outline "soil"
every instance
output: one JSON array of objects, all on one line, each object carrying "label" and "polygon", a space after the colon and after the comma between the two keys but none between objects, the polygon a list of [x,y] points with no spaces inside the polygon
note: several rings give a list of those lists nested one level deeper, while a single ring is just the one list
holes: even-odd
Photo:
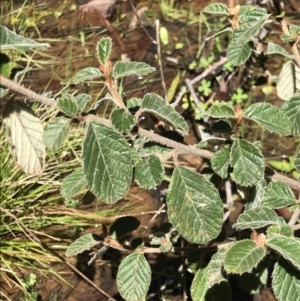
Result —
[{"label": "soil", "polygon": [[[70,9],[72,4],[81,5],[86,5],[88,1],[82,0],[73,1],[51,0],[43,1],[39,0],[34,2],[27,1],[28,5],[27,16],[32,16],[39,11],[49,11],[48,15],[41,20],[43,24],[37,24],[38,31],[34,26],[27,29],[26,34],[33,38],[41,37],[48,40],[51,45],[46,57],[41,54],[34,55],[34,63],[37,67],[27,73],[23,81],[24,85],[39,93],[50,93],[55,94],[65,86],[71,76],[84,67],[98,67],[99,63],[95,55],[95,46],[101,36],[113,35],[114,43],[111,60],[116,61],[122,57],[122,48],[114,33],[104,26],[105,22],[98,25],[94,15],[99,14],[113,24],[126,46],[127,56],[133,60],[145,62],[159,69],[155,57],[158,50],[144,30],[138,23],[132,24],[135,17],[129,1],[120,1],[110,7],[111,11],[95,10],[96,5],[82,16],[79,11]],[[176,75],[176,69],[186,70],[198,52],[198,23],[188,26],[183,22],[176,20],[164,20],[156,1],[134,1],[137,10],[151,6],[151,8],[161,20],[161,25],[168,28],[170,39],[170,50],[163,47],[163,68],[166,83],[168,87]],[[50,275],[45,275],[37,269],[38,281],[33,289],[39,294],[39,300],[46,301],[100,301],[108,299],[65,265],[60,262],[53,266],[66,281]],[[123,300],[118,294],[116,283],[116,263],[120,261],[123,255],[115,251],[109,250],[102,258],[97,260],[93,266],[87,266],[88,256],[80,256],[73,264],[103,290],[117,300]],[[161,285],[166,284],[170,292],[167,300],[183,300],[181,283],[183,275],[177,271],[181,264],[180,257],[168,257],[161,255],[148,258],[153,268],[153,283],[148,294],[154,294],[152,300],[158,300],[157,293]],[[133,205],[135,214],[159,209],[162,203],[159,196],[142,191],[133,186],[128,195],[128,199]],[[148,92],[154,92],[163,96],[163,90],[158,72],[142,84],[136,84],[135,79],[129,78],[124,84],[128,89],[126,97],[138,97]],[[271,289],[265,288],[263,292],[253,298],[239,292],[234,300],[275,301]],[[95,99],[99,98],[99,86],[101,82],[91,85],[70,86],[71,89],[90,94]],[[1,281],[1,289],[14,301],[22,300],[22,293],[19,289]],[[188,7],[193,4],[194,12],[198,12],[212,1],[200,0],[185,1],[178,1],[178,7]],[[202,166],[202,161],[188,156],[180,158],[188,165],[196,169]],[[282,150],[282,146],[287,155],[293,155],[294,143],[288,138],[285,144],[277,147]],[[149,35],[155,38],[155,28],[151,20],[145,20],[145,26]],[[141,220],[140,232],[149,226],[150,219],[153,215],[145,215]],[[189,45],[180,51],[174,51],[175,42],[183,40]],[[155,228],[167,219],[163,213],[151,226]],[[191,133],[188,143],[196,143],[197,139],[195,133]],[[176,66],[168,61],[167,57],[176,58],[180,63]],[[232,91],[227,91],[228,95],[233,91],[238,83],[233,80],[230,86]],[[266,150],[274,152],[274,144],[267,143]],[[96,210],[94,206],[82,206],[82,210]],[[96,227],[85,228],[85,233],[94,232]],[[202,55],[210,54],[209,42]],[[187,281],[191,280],[191,275],[186,274]],[[100,210],[106,206],[98,205],[97,210]],[[61,12],[59,17],[55,16],[54,12]],[[94,0],[98,6],[102,0]],[[270,101],[278,101],[270,96]],[[23,1],[14,1],[16,5]],[[191,71],[189,76],[196,76]],[[272,139],[271,135],[264,139]]]}]

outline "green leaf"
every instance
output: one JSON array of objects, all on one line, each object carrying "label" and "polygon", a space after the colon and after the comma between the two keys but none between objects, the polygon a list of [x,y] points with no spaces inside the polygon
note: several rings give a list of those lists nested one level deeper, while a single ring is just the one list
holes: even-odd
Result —
[{"label": "green leaf", "polygon": [[77,96],[76,95],[75,102],[77,103],[78,109],[79,112],[83,112],[87,104],[91,101],[92,97],[89,95],[85,94],[81,94]]},{"label": "green leaf", "polygon": [[234,66],[238,66],[245,63],[249,58],[250,56],[252,51],[252,47],[250,43],[234,44],[236,43],[230,42],[227,49],[227,56],[230,63]]},{"label": "green leaf", "polygon": [[233,180],[238,184],[242,186],[250,186],[255,184],[262,178],[264,171],[264,157],[261,151],[255,146],[247,141],[243,139],[235,139],[235,140],[231,148],[231,166],[233,167],[233,171],[231,175]]},{"label": "green leaf", "polygon": [[235,118],[235,113],[234,109],[232,105],[228,104],[220,103],[222,104],[213,104],[211,108],[208,111],[208,115],[209,113],[211,117],[216,118]]},{"label": "green leaf", "polygon": [[208,286],[211,287],[223,281],[228,281],[224,277],[222,273],[223,264],[228,248],[223,248],[219,250],[218,251],[218,252],[213,255],[207,267],[207,272]]},{"label": "green leaf", "polygon": [[299,271],[300,268],[300,240],[299,238],[291,237],[287,237],[283,235],[277,234],[275,234],[267,238],[266,243],[268,247],[276,251],[295,266]]},{"label": "green leaf", "polygon": [[297,204],[296,203],[295,196],[293,192],[289,186],[281,182],[273,182],[268,185],[266,189],[264,197],[262,201],[262,206],[275,209],[284,207]]},{"label": "green leaf", "polygon": [[75,98],[72,95],[68,94],[64,94],[57,102],[58,107],[60,108],[62,112],[68,116],[73,118],[77,118],[78,108]]},{"label": "green leaf", "polygon": [[294,160],[295,169],[300,173],[300,152],[298,152],[295,157]]},{"label": "green leaf", "polygon": [[109,37],[103,37],[97,44],[97,50],[100,62],[103,65],[105,65],[108,60],[109,57],[111,52],[112,44],[112,39]]},{"label": "green leaf", "polygon": [[272,274],[272,288],[274,292],[275,296],[278,301],[285,301],[289,300],[293,301],[300,300],[300,271],[296,269],[284,259],[280,258],[276,264],[274,270]]},{"label": "green leaf", "polygon": [[117,79],[131,75],[141,76],[146,75],[155,71],[156,69],[147,64],[143,62],[127,62],[117,61],[113,68],[113,76],[116,80]]},{"label": "green leaf", "polygon": [[290,25],[290,27],[289,27],[291,35],[299,35],[300,33],[300,26],[296,25]]},{"label": "green leaf", "polygon": [[277,84],[277,92],[279,97],[285,100],[287,100],[293,96],[297,92],[295,91],[300,90],[300,69],[293,61],[289,61],[284,64],[278,77]]},{"label": "green leaf", "polygon": [[188,126],[186,122],[182,116],[178,113],[176,112],[174,108],[166,103],[165,99],[164,99],[160,96],[156,94],[151,93],[147,93],[144,97],[142,101],[141,110],[144,112],[148,112],[153,114],[174,126],[178,131],[183,133],[184,135],[188,134]]},{"label": "green leaf", "polygon": [[284,48],[279,45],[275,43],[269,42],[268,44],[267,53],[268,55],[273,54],[278,54],[282,55],[287,58],[291,59],[294,57],[290,55]]},{"label": "green leaf", "polygon": [[249,271],[253,268],[257,266],[260,261],[262,260],[265,255],[265,250],[263,247],[257,246],[255,242],[251,240],[244,240],[237,242],[230,247],[226,254],[224,262],[224,268],[228,273],[232,273],[241,274]]},{"label": "green leaf", "polygon": [[163,26],[161,26],[160,29],[160,39],[163,45],[168,45],[169,43],[169,36],[167,28]]},{"label": "green leaf", "polygon": [[123,132],[128,132],[133,128],[136,123],[136,120],[134,116],[130,114],[129,114],[123,109],[116,109],[112,112],[111,116],[111,120],[113,125],[118,131]]},{"label": "green leaf", "polygon": [[229,16],[229,11],[227,6],[223,4],[219,3],[214,3],[216,4],[211,4],[205,7],[204,10],[205,13],[216,14],[221,14]]},{"label": "green leaf", "polygon": [[231,287],[228,281],[222,281],[221,283],[217,284],[210,288],[209,288],[203,301],[213,300],[216,301],[230,301],[232,300],[232,296]]},{"label": "green leaf", "polygon": [[208,284],[207,271],[207,267],[205,268],[201,268],[199,269],[194,277],[191,287],[191,296],[193,301],[203,301],[207,300],[205,298],[207,292],[209,288]]},{"label": "green leaf", "polygon": [[219,150],[214,154],[214,155],[211,160],[212,167],[213,169],[220,177],[225,178],[228,176],[228,172],[230,156],[230,152],[228,149],[224,148]]},{"label": "green leaf", "polygon": [[46,155],[43,137],[44,132],[41,121],[40,121],[31,108],[21,101],[16,99],[7,101],[3,111],[3,119],[6,129],[6,133],[14,159],[24,172],[31,175],[39,175],[43,173],[45,166],[45,159]]},{"label": "green leaf", "polygon": [[63,180],[61,188],[61,193],[65,198],[70,199],[71,199],[83,189],[86,184],[86,181],[82,168],[80,168],[74,171]]},{"label": "green leaf", "polygon": [[291,130],[291,134],[295,136],[300,134],[300,93],[296,93],[296,94],[286,101],[281,108],[281,109],[286,115],[289,119],[291,123],[292,127]]},{"label": "green leaf", "polygon": [[219,234],[221,229],[223,216],[223,206],[218,191],[212,183],[198,173],[189,170],[183,167],[176,167],[173,173],[167,196],[167,201],[169,220],[183,237],[189,240],[189,241],[202,244],[212,240]]},{"label": "green leaf", "polygon": [[134,180],[139,186],[145,189],[151,189],[155,188],[158,184],[160,184],[163,179],[164,173],[164,168],[160,160],[157,156],[153,155],[150,155],[149,157],[141,160],[137,163],[135,167]]},{"label": "green leaf", "polygon": [[77,239],[70,245],[66,251],[65,255],[68,257],[75,256],[78,254],[82,253],[85,251],[89,250],[96,245],[100,243],[100,241],[95,239],[95,235],[91,233],[84,235]]},{"label": "green leaf", "polygon": [[294,37],[289,35],[284,34],[283,33],[280,37],[281,40],[286,43],[293,42],[295,41]]},{"label": "green leaf", "polygon": [[242,25],[252,26],[255,24],[267,15],[268,13],[266,9],[262,8],[255,7],[254,9],[252,8],[241,16],[240,17],[239,23]]},{"label": "green leaf", "polygon": [[121,263],[118,270],[117,277],[117,285],[120,293],[123,298],[127,301],[139,301],[143,299],[146,295],[150,285],[151,279],[151,270],[149,265],[143,254],[133,253],[125,258]]},{"label": "green leaf", "polygon": [[136,108],[141,106],[142,100],[141,98],[137,98],[133,97],[135,98],[130,98],[126,103],[126,105],[128,109]]},{"label": "green leaf", "polygon": [[76,84],[83,82],[89,81],[103,76],[102,72],[97,68],[92,67],[88,67],[81,70],[77,73],[75,75],[72,80],[73,83]]},{"label": "green leaf", "polygon": [[264,227],[270,225],[279,224],[278,218],[277,215],[274,210],[267,208],[257,208],[253,209],[250,209],[242,213],[239,217],[236,224],[233,225],[234,228],[243,229],[256,229]]},{"label": "green leaf", "polygon": [[70,119],[68,119],[64,117],[58,117],[48,123],[46,129],[44,133],[44,141],[46,145],[49,149],[56,149],[61,146],[66,139],[67,139],[70,128]]},{"label": "green leaf", "polygon": [[83,144],[83,167],[85,176],[89,187],[94,194],[101,200],[110,204],[115,202],[123,197],[128,191],[131,181],[132,174],[131,157],[131,152],[123,136],[115,130],[103,124],[96,122],[90,122]]},{"label": "green leaf", "polygon": [[261,203],[265,193],[266,185],[267,187],[266,181],[263,177],[262,179],[255,184],[255,185],[250,188],[249,194],[247,199],[248,203],[246,205],[246,210],[251,209],[253,209],[261,207]]},{"label": "green leaf", "polygon": [[8,50],[17,50],[21,51],[34,50],[46,50],[51,45],[44,43],[38,43],[31,39],[24,38],[23,36],[18,35],[14,32],[10,30],[6,27],[2,25],[0,25],[0,39],[1,51]]},{"label": "green leaf", "polygon": [[252,120],[260,125],[260,126],[265,128],[271,132],[274,132],[280,135],[289,135],[291,131],[291,124],[288,118],[281,110],[274,106],[270,104],[266,103],[257,103],[248,107],[244,112],[244,116]]}]

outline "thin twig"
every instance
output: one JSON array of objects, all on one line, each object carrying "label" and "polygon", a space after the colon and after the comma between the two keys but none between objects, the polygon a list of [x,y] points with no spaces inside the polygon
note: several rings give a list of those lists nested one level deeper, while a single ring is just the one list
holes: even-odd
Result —
[{"label": "thin twig", "polygon": [[228,180],[227,179],[225,183],[226,201],[227,209],[228,211],[224,214],[223,221],[224,222],[228,219],[231,212],[231,210],[233,206],[234,202],[233,203],[232,190],[232,186],[230,181]]},{"label": "thin twig", "polygon": [[160,70],[162,84],[165,96],[167,103],[169,103],[166,86],[164,78],[164,76],[162,64],[161,50],[160,37],[160,24],[158,19],[155,21],[156,25],[156,37],[157,49],[158,59],[158,63]]},{"label": "thin twig", "polygon": [[31,230],[14,215],[7,210],[1,207],[0,206],[0,210],[8,216],[9,216],[14,219],[19,226],[21,226],[22,230],[27,232],[27,233],[41,248],[46,250],[57,257],[58,258],[72,270],[79,275],[87,282],[103,295],[109,299],[107,300],[115,301],[117,301],[116,300],[99,287],[82,273],[75,267],[64,259],[62,256],[55,251],[50,248],[37,237],[35,236]]}]

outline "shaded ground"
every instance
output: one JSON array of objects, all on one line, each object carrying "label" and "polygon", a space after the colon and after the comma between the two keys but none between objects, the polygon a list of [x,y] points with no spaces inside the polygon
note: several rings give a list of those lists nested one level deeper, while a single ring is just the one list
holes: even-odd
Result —
[{"label": "shaded ground", "polygon": [[[34,91],[42,93],[46,92],[54,94],[61,90],[78,70],[88,66],[98,67],[98,63],[95,53],[95,46],[101,36],[107,35],[107,30],[102,26],[95,25],[93,19],[87,17],[80,21],[80,16],[77,10],[72,8],[72,4],[79,4],[79,2],[50,0],[45,3],[41,1],[36,1],[36,5],[28,3],[28,7],[23,11],[23,17],[30,18],[36,22],[36,28],[30,26],[26,31],[26,35],[35,38],[42,37],[43,41],[51,43],[51,48],[46,54],[38,53],[33,58],[32,64],[35,68],[27,73],[23,81],[25,86],[30,86]],[[168,87],[178,71],[184,72],[197,55],[199,48],[199,22],[191,17],[193,13],[198,17],[200,11],[209,1],[194,0],[194,1],[179,1],[177,8],[184,8],[189,11],[189,6],[194,5],[185,21],[179,21],[171,17],[166,18],[156,1],[135,1],[138,12],[145,8],[150,9],[156,13],[154,17],[143,16],[144,25],[151,36],[155,39],[155,28],[153,22],[156,18],[161,19],[161,25],[168,28],[170,39],[169,45],[163,47],[163,67],[166,84]],[[61,263],[54,266],[70,285],[55,277],[42,275],[38,278],[38,282],[33,289],[37,291],[42,301],[85,301],[108,300],[96,290]],[[121,1],[114,9],[112,19],[126,44],[128,51],[127,55],[133,60],[144,61],[159,69],[155,56],[157,51],[156,47],[138,24],[132,24],[135,16],[128,1]],[[181,264],[180,256],[168,257],[159,257],[148,258],[152,264],[154,273],[154,283],[150,290],[153,295],[153,300],[157,300],[157,292],[162,285],[172,288],[167,300],[182,300],[182,275],[177,271]],[[115,279],[117,267],[115,264],[121,260],[121,254],[109,251],[102,260],[97,260],[94,266],[87,267],[87,256],[79,258],[80,262],[72,262],[82,271],[93,280],[96,285],[118,300],[122,300],[117,294]],[[135,79],[128,79],[124,84],[126,91],[126,97],[139,96],[151,91],[164,96],[159,71],[137,85]],[[159,198],[132,187],[128,196],[129,201],[133,203],[135,208],[135,214],[145,211],[157,210],[161,205]],[[77,90],[92,95],[95,100],[99,99],[103,86],[100,81],[92,85],[69,86],[64,92]],[[275,147],[273,143],[266,143],[266,151],[273,154],[276,149],[289,155],[293,154],[295,144],[290,138]],[[22,293],[2,282],[3,290],[7,291],[12,300],[21,300]],[[239,84],[243,74],[239,74],[230,82],[227,94],[231,94]],[[197,169],[203,162],[187,156],[182,159],[185,163]],[[115,61],[121,58],[122,51],[114,39],[114,46],[111,60]],[[255,300],[275,300],[270,291],[266,288]],[[153,215],[149,214],[142,218],[140,231],[144,230]],[[207,43],[202,55],[207,57],[214,49],[214,44]],[[202,71],[197,69],[189,71],[186,76],[192,78]],[[197,142],[196,134],[192,132],[188,142],[193,144]],[[180,50],[175,50],[175,44],[179,41],[184,42],[185,46]],[[250,297],[242,294],[234,300],[251,300]],[[162,223],[165,219],[164,215],[156,219],[154,225]],[[83,207],[78,209],[94,211],[95,207]],[[85,233],[91,232],[95,233],[95,227],[85,229]],[[254,129],[253,133],[248,133],[249,137],[257,138],[257,134]],[[226,50],[226,41],[221,41],[220,45]],[[274,140],[273,136],[267,136],[265,140]],[[41,13],[45,11],[49,12],[40,19]],[[175,64],[166,58],[177,59]],[[270,95],[268,101],[274,101],[274,96]],[[191,279],[191,275],[185,275],[186,279]],[[97,211],[105,207],[98,206]],[[260,96],[256,96],[258,102]],[[191,24],[187,25],[188,20]]]}]

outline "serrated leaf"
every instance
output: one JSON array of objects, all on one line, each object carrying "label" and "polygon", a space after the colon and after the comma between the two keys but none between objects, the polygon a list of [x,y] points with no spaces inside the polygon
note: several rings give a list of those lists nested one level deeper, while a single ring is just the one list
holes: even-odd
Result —
[{"label": "serrated leaf", "polygon": [[295,196],[293,192],[289,186],[281,182],[275,182],[269,184],[266,189],[264,197],[262,201],[262,206],[275,209],[284,207],[297,204],[296,203]]},{"label": "serrated leaf", "polygon": [[213,255],[207,267],[207,272],[208,286],[211,287],[223,281],[226,281],[222,273],[223,264],[228,248],[223,248],[217,251],[217,253]]},{"label": "serrated leaf", "polygon": [[291,124],[288,118],[281,110],[274,106],[270,104],[266,103],[257,103],[248,107],[244,112],[244,116],[252,120],[260,125],[260,126],[265,128],[271,132],[274,132],[280,135],[289,135],[291,131]]},{"label": "serrated leaf", "polygon": [[281,40],[286,43],[290,42],[294,42],[295,41],[294,37],[290,35],[282,34],[280,37]]},{"label": "serrated leaf", "polygon": [[228,176],[228,171],[230,159],[230,152],[228,149],[224,148],[222,149],[221,149],[215,153],[211,160],[212,167],[213,169],[220,177],[225,178]]},{"label": "serrated leaf", "polygon": [[70,119],[68,119],[64,117],[58,117],[48,123],[46,129],[44,133],[44,141],[46,146],[50,149],[56,149],[61,146],[66,139],[67,139],[70,127]]},{"label": "serrated leaf", "polygon": [[263,178],[259,181],[256,184],[250,188],[249,194],[247,198],[248,203],[246,205],[246,210],[251,209],[253,209],[261,207],[261,203],[265,193],[265,190],[267,186],[266,180]]},{"label": "serrated leaf", "polygon": [[268,44],[267,53],[268,55],[273,54],[278,54],[283,55],[283,56],[288,58],[291,59],[292,57],[284,48],[279,45],[275,43],[269,42]]},{"label": "serrated leaf", "polygon": [[209,109],[208,114],[210,114],[211,117],[216,118],[235,118],[235,113],[234,109],[232,105],[228,104],[220,103],[222,104],[213,104],[211,108]]},{"label": "serrated leaf", "polygon": [[74,171],[63,180],[62,185],[60,190],[62,195],[66,198],[68,199],[72,199],[75,195],[79,193],[86,184],[86,181],[82,168],[80,168],[75,171]]},{"label": "serrated leaf", "polygon": [[212,183],[198,173],[189,170],[183,167],[176,167],[173,173],[167,196],[168,215],[170,221],[182,236],[189,240],[189,241],[202,244],[212,240],[219,234],[221,229],[223,216],[223,206],[218,191]]},{"label": "serrated leaf", "polygon": [[117,278],[117,285],[120,293],[123,298],[127,301],[140,301],[144,297],[145,297],[149,288],[151,280],[151,270],[149,265],[143,254],[133,253],[125,258],[121,263],[118,269]]},{"label": "serrated leaf", "polygon": [[286,101],[281,108],[281,109],[284,113],[289,119],[291,123],[291,134],[295,136],[300,134],[300,94],[296,92],[296,94]]},{"label": "serrated leaf", "polygon": [[97,44],[97,50],[100,62],[103,66],[107,62],[111,52],[112,44],[112,39],[109,37],[103,37]]},{"label": "serrated leaf", "polygon": [[141,110],[144,112],[148,112],[153,114],[160,118],[169,123],[185,135],[188,134],[188,126],[186,122],[182,116],[178,113],[176,112],[174,108],[166,103],[165,99],[164,99],[160,96],[156,94],[150,93],[149,93],[144,96],[142,101]]},{"label": "serrated leaf", "polygon": [[[257,33],[263,26],[266,22],[270,15],[271,14],[264,14],[263,16],[259,16],[257,20],[245,25],[239,27],[233,31],[233,38],[234,44],[238,45],[240,44],[244,44],[248,42],[253,40],[254,37]],[[245,14],[242,18],[244,18],[249,17],[250,13],[251,15],[254,10]]]},{"label": "serrated leaf", "polygon": [[66,251],[65,255],[68,257],[75,256],[78,254],[82,253],[85,251],[89,250],[96,245],[99,244],[100,241],[95,239],[93,234],[91,233],[84,235],[77,239],[70,245]]},{"label": "serrated leaf", "polygon": [[233,171],[231,175],[233,180],[238,184],[242,186],[250,186],[255,184],[262,178],[264,171],[264,157],[260,149],[255,146],[247,141],[243,139],[235,139],[233,144],[231,148],[231,166],[233,167]]},{"label": "serrated leaf", "polygon": [[43,138],[44,131],[41,122],[32,110],[31,108],[21,101],[17,100],[9,100],[6,104],[3,111],[3,120],[6,128],[6,132],[14,159],[26,174],[39,175],[43,173],[45,166],[45,158],[46,156]]},{"label": "serrated leaf", "polygon": [[193,300],[194,301],[205,301],[205,297],[208,289],[209,289],[208,283],[207,272],[207,267],[205,268],[201,268],[199,269],[194,277],[191,287],[191,296]]},{"label": "serrated leaf", "polygon": [[257,208],[253,209],[250,209],[242,213],[239,217],[237,221],[233,226],[234,228],[243,229],[256,229],[264,227],[270,225],[279,224],[278,218],[277,215],[274,210],[267,208]]},{"label": "serrated leaf", "polygon": [[116,80],[117,79],[131,75],[141,76],[146,75],[156,70],[155,68],[143,62],[127,62],[117,61],[113,68],[113,76]]},{"label": "serrated leaf", "polygon": [[75,75],[72,79],[72,82],[75,84],[92,80],[103,76],[102,72],[97,68],[92,67],[88,67],[81,70],[77,73]]},{"label": "serrated leaf", "polygon": [[89,187],[94,194],[101,200],[110,204],[115,202],[123,197],[128,191],[131,181],[132,174],[131,157],[131,153],[124,137],[118,132],[116,130],[98,122],[90,122],[83,144],[83,169]]},{"label": "serrated leaf", "polygon": [[77,96],[76,96],[75,100],[77,104],[78,108],[79,113],[80,112],[83,112],[87,104],[91,101],[92,97],[90,95],[86,94],[81,94]]},{"label": "serrated leaf", "polygon": [[229,16],[229,11],[227,6],[221,3],[213,3],[215,4],[210,4],[204,8],[204,12],[206,13],[215,14],[221,14]]},{"label": "serrated leaf", "polygon": [[296,25],[290,25],[290,27],[289,27],[291,35],[299,35],[300,33],[300,26]]},{"label": "serrated leaf", "polygon": [[300,152],[298,152],[295,157],[294,160],[295,169],[300,173]]},{"label": "serrated leaf", "polygon": [[18,35],[14,32],[10,30],[6,27],[2,25],[0,25],[0,39],[1,51],[8,50],[17,50],[21,51],[34,50],[46,50],[51,45],[44,43],[38,43],[31,39],[28,39],[22,36]]},{"label": "serrated leaf", "polygon": [[277,87],[278,96],[283,99],[286,100],[290,98],[295,94],[297,90],[300,90],[300,68],[292,61],[287,61],[283,66],[278,78],[276,87]]},{"label": "serrated leaf", "polygon": [[252,25],[261,20],[261,18],[265,17],[268,13],[266,9],[262,8],[254,7],[256,8],[251,7],[253,8],[251,9],[241,16],[239,22],[242,25],[252,26]]},{"label": "serrated leaf", "polygon": [[126,110],[123,109],[116,109],[112,112],[111,116],[111,120],[113,125],[118,131],[123,132],[129,132],[134,126],[136,124],[136,120],[134,116],[124,111]]},{"label": "serrated leaf", "polygon": [[284,259],[280,258],[278,262],[275,265],[274,270],[272,274],[272,286],[275,296],[278,301],[296,300],[300,300],[300,271],[296,269]]},{"label": "serrated leaf", "polygon": [[227,49],[227,56],[230,63],[234,66],[238,66],[245,63],[249,58],[250,56],[252,51],[252,47],[250,43],[238,44],[236,44],[232,42],[230,42]]},{"label": "serrated leaf", "polygon": [[68,116],[73,118],[77,118],[78,108],[77,104],[74,97],[73,96],[69,94],[64,94],[57,102],[58,107],[60,108],[62,112]]},{"label": "serrated leaf", "polygon": [[141,106],[142,100],[141,98],[130,98],[126,103],[127,108],[130,109],[134,108],[139,107]]},{"label": "serrated leaf", "polygon": [[164,168],[160,160],[157,156],[153,155],[150,155],[150,156],[146,158],[141,160],[137,163],[135,167],[134,180],[139,186],[145,189],[151,189],[155,188],[158,184],[160,184],[163,179],[164,173]]},{"label": "serrated leaf", "polygon": [[265,250],[263,247],[257,246],[255,242],[251,240],[244,240],[237,242],[230,247],[226,254],[224,262],[224,267],[227,272],[230,273],[243,274],[241,273],[247,272],[258,265],[258,263],[262,260],[265,255]]},{"label": "serrated leaf", "polygon": [[267,238],[266,243],[268,247],[274,250],[280,254],[284,258],[290,262],[299,270],[300,270],[300,240],[299,238],[291,237],[287,237],[283,235],[277,234],[275,234]]}]

